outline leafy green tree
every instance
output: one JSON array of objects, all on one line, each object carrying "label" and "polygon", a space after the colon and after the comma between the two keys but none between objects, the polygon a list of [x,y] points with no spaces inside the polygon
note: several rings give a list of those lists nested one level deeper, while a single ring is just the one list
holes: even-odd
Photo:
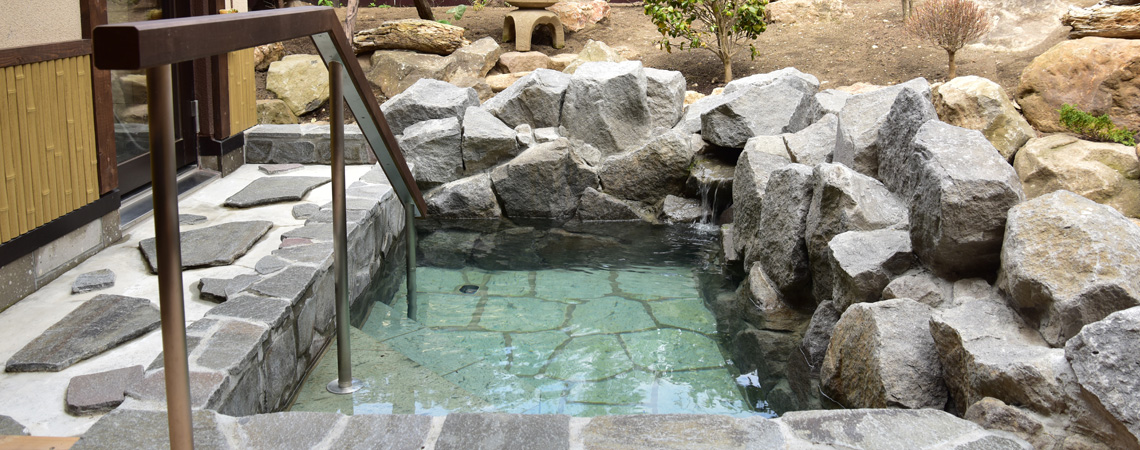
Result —
[{"label": "leafy green tree", "polygon": [[[669,52],[675,44],[681,49],[705,48],[716,54],[724,65],[724,82],[732,81],[732,57],[747,45],[754,60],[758,52],[753,42],[766,28],[765,9],[768,0],[645,0],[644,11],[662,34],[661,45]],[[677,43],[671,42],[671,38],[679,39]]]}]

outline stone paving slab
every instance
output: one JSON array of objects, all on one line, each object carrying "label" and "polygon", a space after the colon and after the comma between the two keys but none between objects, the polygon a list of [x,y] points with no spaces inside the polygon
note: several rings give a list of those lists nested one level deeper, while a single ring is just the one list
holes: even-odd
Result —
[{"label": "stone paving slab", "polygon": [[[149,411],[141,410],[118,409],[106,415],[92,426],[70,450],[102,450],[106,449],[165,450],[170,448],[169,432],[166,410]],[[194,448],[207,449],[231,449],[247,447],[232,445],[226,438],[226,432],[236,427],[234,419],[211,411],[201,410],[192,413]]]},{"label": "stone paving slab", "polygon": [[89,292],[113,287],[115,283],[115,273],[109,269],[102,269],[96,271],[84,273],[78,276],[74,282],[71,290],[73,294]]},{"label": "stone paving slab", "polygon": [[24,436],[29,435],[28,429],[17,421],[8,416],[0,415],[0,436]]},{"label": "stone paving slab", "polygon": [[634,449],[667,449],[690,450],[707,449],[711,450],[732,449],[774,449],[785,448],[786,442],[778,424],[774,421],[758,417],[743,419],[712,415],[624,415],[594,417],[581,429],[582,448],[615,450]]},{"label": "stone paving slab", "polygon": [[290,163],[284,164],[263,164],[259,166],[259,171],[268,175],[277,175],[298,170],[304,167],[302,164]]},{"label": "stone paving slab", "polygon": [[812,444],[843,448],[895,450],[906,450],[920,448],[1010,450],[1027,450],[1032,448],[1029,444],[1009,435],[999,435],[989,431],[974,423],[957,418],[943,411],[928,409],[913,410],[895,409],[829,410],[789,412],[779,419],[789,430],[789,435]]},{"label": "stone paving slab", "polygon": [[198,224],[203,223],[207,220],[206,216],[190,214],[179,214],[179,225],[194,225]]},{"label": "stone paving slab", "polygon": [[254,283],[260,280],[259,276],[251,274],[243,274],[235,277],[226,279],[216,278],[202,278],[199,282],[200,299],[222,303],[225,302],[233,295],[245,289]]},{"label": "stone paving slab", "polygon": [[509,414],[450,414],[446,419],[435,446],[437,450],[463,449],[461,450],[477,449],[526,450],[538,449],[555,450],[569,448],[569,417],[562,415],[532,415],[528,416]]},{"label": "stone paving slab", "polygon": [[159,310],[147,299],[114,295],[99,295],[81,305],[28,344],[9,359],[6,364],[6,372],[58,372],[78,362],[106,351],[159,327]]},{"label": "stone paving slab", "polygon": [[245,208],[269,204],[293,201],[300,201],[308,192],[317,187],[331,181],[330,177],[276,176],[256,179],[240,191],[225,200],[224,205],[228,207]]},{"label": "stone paving slab", "polygon": [[[180,232],[182,265],[184,270],[212,266],[229,265],[242,256],[270,230],[274,223],[268,221],[245,221],[225,223],[219,225]],[[157,273],[157,257],[154,237],[140,241],[139,246],[152,273]],[[222,235],[226,239],[219,239]]]},{"label": "stone paving slab", "polygon": [[432,419],[426,416],[404,415],[359,415],[350,417],[345,430],[330,447],[334,449],[387,450],[416,450],[424,448],[429,433],[431,429]]},{"label": "stone paving slab", "polygon": [[126,390],[143,379],[144,371],[141,365],[73,377],[68,385],[65,396],[65,409],[67,413],[76,416],[109,412],[124,402]]},{"label": "stone paving slab", "polygon": [[285,412],[281,413],[256,415],[238,419],[238,438],[242,445],[251,448],[274,449],[309,449],[316,448],[344,417],[338,414],[306,412]]}]

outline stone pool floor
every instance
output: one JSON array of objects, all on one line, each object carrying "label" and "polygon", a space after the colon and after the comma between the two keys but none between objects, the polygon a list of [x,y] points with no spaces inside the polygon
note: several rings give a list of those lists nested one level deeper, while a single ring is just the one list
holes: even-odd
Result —
[{"label": "stone pool floor", "polygon": [[[354,333],[352,343],[354,374],[366,387],[351,396],[330,395],[323,386],[336,377],[335,352],[328,352],[299,394],[292,410],[355,413],[439,414],[486,411],[583,416],[614,414],[677,413],[753,415],[718,344],[714,317],[702,301],[691,269],[672,267],[638,267],[615,270],[486,271],[475,269],[456,270],[422,267],[418,269],[418,321],[407,320],[405,291],[396,294],[392,307],[377,303],[362,330]],[[473,294],[460,292],[463,286],[478,288]]]}]

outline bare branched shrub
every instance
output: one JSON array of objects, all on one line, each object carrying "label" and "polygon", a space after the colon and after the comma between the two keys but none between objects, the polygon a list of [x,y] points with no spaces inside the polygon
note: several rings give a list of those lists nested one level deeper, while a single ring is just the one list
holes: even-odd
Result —
[{"label": "bare branched shrub", "polygon": [[985,10],[970,0],[929,0],[916,8],[906,23],[906,30],[916,37],[933,42],[947,52],[949,61],[949,79],[956,77],[955,55],[962,47],[977,40],[990,30],[991,22]]}]

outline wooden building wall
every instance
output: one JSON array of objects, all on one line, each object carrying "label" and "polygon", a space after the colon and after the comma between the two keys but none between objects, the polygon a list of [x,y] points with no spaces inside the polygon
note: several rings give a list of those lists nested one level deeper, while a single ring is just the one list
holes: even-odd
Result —
[{"label": "wooden building wall", "polygon": [[254,50],[250,48],[229,53],[227,62],[228,76],[228,92],[230,125],[229,130],[231,135],[238,134],[257,124],[256,101],[256,86],[254,68]]},{"label": "wooden building wall", "polygon": [[0,187],[0,244],[97,200],[100,195],[100,190],[94,119],[90,56],[82,55],[0,68],[0,167],[4,173]]}]

